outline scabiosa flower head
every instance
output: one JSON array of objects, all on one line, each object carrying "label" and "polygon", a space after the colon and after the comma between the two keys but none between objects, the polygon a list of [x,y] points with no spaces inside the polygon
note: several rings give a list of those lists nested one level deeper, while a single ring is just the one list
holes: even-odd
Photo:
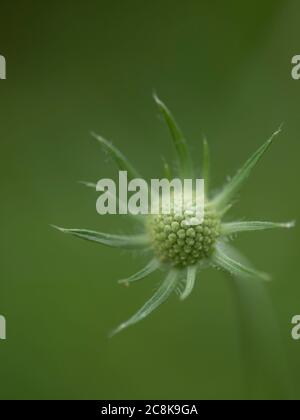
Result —
[{"label": "scabiosa flower head", "polygon": [[192,207],[185,209],[184,214],[177,214],[173,211],[169,214],[161,214],[150,217],[147,224],[149,234],[154,252],[158,260],[162,263],[166,263],[172,266],[180,268],[195,264],[209,257],[213,252],[219,234],[220,224],[220,220],[214,211],[209,209],[205,209],[203,222],[192,226],[189,222],[190,218],[196,218],[196,210]]},{"label": "scabiosa flower head", "polygon": [[[118,281],[122,284],[128,285],[144,278],[159,269],[166,272],[165,278],[161,285],[156,292],[137,313],[113,331],[112,335],[138,322],[147,316],[165,301],[174,291],[178,291],[181,300],[187,298],[193,289],[197,275],[200,271],[210,267],[224,270],[234,276],[265,281],[270,280],[270,276],[263,272],[256,270],[250,265],[245,264],[245,260],[230,242],[238,233],[276,228],[292,228],[295,222],[279,223],[260,221],[240,221],[224,222],[223,219],[232,206],[236,195],[251,172],[282,129],[279,129],[251,156],[236,174],[216,195],[212,195],[209,188],[210,168],[209,149],[207,141],[203,142],[202,176],[205,182],[204,217],[201,223],[188,223],[197,216],[194,202],[184,204],[183,212],[177,213],[176,208],[176,197],[173,197],[173,205],[168,214],[161,212],[156,215],[136,216],[136,220],[142,227],[143,233],[138,235],[116,235],[89,230],[57,228],[63,232],[87,240],[114,247],[149,251],[152,257],[148,264],[138,272],[128,278]],[[169,110],[158,97],[154,95],[155,101],[169,128],[176,151],[177,158],[178,178],[185,179],[195,178],[194,167],[188,146],[178,126]],[[93,134],[121,171],[126,171],[131,178],[140,178],[138,173],[123,154],[111,143],[98,135]],[[164,166],[166,178],[171,178],[170,166],[165,162]],[[84,183],[90,187],[96,188],[95,183]]]}]

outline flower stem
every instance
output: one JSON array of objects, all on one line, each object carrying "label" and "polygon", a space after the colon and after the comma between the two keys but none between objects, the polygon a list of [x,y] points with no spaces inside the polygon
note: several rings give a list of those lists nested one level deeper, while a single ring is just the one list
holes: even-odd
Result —
[{"label": "flower stem", "polygon": [[294,393],[291,385],[290,374],[278,324],[270,298],[269,293],[264,283],[254,280],[249,280],[234,278],[231,285],[235,302],[237,319],[238,335],[240,343],[240,355],[242,367],[242,379],[245,396],[249,399],[254,399],[263,397],[285,399],[292,399]]}]

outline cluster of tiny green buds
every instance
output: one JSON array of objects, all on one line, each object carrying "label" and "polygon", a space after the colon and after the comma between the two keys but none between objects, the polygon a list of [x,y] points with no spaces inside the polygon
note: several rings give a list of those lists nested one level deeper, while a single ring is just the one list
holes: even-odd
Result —
[{"label": "cluster of tiny green buds", "polygon": [[190,221],[196,218],[195,209],[192,207],[179,214],[173,211],[169,214],[161,214],[149,217],[148,229],[154,251],[158,259],[163,263],[167,263],[173,266],[182,267],[195,264],[199,261],[209,257],[213,251],[217,239],[219,235],[219,231],[220,221],[213,210],[206,208],[203,222],[199,224],[191,224]]}]

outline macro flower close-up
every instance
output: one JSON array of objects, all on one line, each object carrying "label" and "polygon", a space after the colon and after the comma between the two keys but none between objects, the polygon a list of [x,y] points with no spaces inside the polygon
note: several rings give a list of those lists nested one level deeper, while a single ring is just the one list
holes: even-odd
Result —
[{"label": "macro flower close-up", "polygon": [[0,400],[61,400],[98,401],[87,410],[106,417],[121,415],[132,418],[142,415],[201,415],[201,400],[300,400],[300,225],[299,166],[300,40],[300,0],[210,1],[206,0],[126,1],[92,0],[88,2],[2,2],[0,33],[1,174],[0,355]]},{"label": "macro flower close-up", "polygon": [[[246,162],[230,180],[216,193],[212,194],[210,187],[210,153],[207,139],[203,140],[203,154],[200,168],[205,187],[204,204],[204,216],[201,223],[191,223],[197,216],[195,202],[184,203],[182,212],[177,212],[177,198],[174,194],[169,212],[148,215],[140,214],[127,216],[135,217],[140,229],[140,235],[118,235],[83,229],[69,229],[57,227],[60,231],[86,240],[112,247],[148,252],[150,256],[150,262],[135,274],[118,282],[127,286],[148,276],[157,270],[163,271],[164,279],[159,288],[140,310],[111,333],[113,335],[142,320],[167,300],[173,292],[177,292],[181,300],[186,299],[193,290],[197,278],[204,276],[203,271],[208,268],[221,270],[246,281],[271,281],[270,275],[253,267],[232,244],[236,236],[241,233],[279,228],[293,228],[294,222],[283,223],[264,221],[230,220],[228,214],[236,199],[241,187],[280,132],[280,127]],[[169,109],[155,94],[155,101],[169,129],[176,152],[176,164],[172,165],[164,160],[164,178],[170,180],[176,175],[176,179],[195,179],[195,167],[186,140]],[[128,160],[112,143],[93,133],[105,151],[116,163],[119,171],[126,171],[130,179],[140,178],[139,174]],[[85,183],[88,187],[97,188],[95,183]]]}]

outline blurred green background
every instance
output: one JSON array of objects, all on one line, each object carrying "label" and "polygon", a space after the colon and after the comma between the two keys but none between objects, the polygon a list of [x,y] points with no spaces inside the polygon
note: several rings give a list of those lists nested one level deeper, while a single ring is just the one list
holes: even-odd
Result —
[{"label": "blurred green background", "polygon": [[[116,169],[106,159],[99,146],[88,134],[92,129],[114,141],[148,178],[161,175],[161,156],[174,157],[168,133],[150,97],[154,88],[175,114],[190,143],[196,163],[201,164],[201,139],[205,133],[211,144],[213,159],[213,183],[216,188],[284,121],[284,131],[251,177],[231,215],[236,218],[282,221],[298,218],[300,208],[299,189],[300,82],[291,79],[291,57],[300,53],[299,2],[286,0],[217,1],[195,0],[177,1],[91,0],[86,2],[62,1],[41,2],[29,1],[5,2],[1,0],[0,51],[7,59],[7,81],[0,81],[1,207],[0,313],[7,318],[7,341],[0,341],[0,399],[204,399],[277,398],[300,397],[300,343],[291,340],[291,317],[300,313],[299,230],[243,234],[236,243],[261,268],[274,274],[274,281],[268,287],[275,309],[287,357],[287,366],[282,376],[289,376],[291,390],[287,392],[282,378],[277,378],[267,356],[255,350],[246,387],[239,350],[238,315],[230,285],[231,279],[221,272],[208,271],[199,277],[195,291],[188,300],[180,304],[175,296],[145,321],[111,339],[107,337],[108,332],[138,309],[151,294],[161,279],[160,273],[126,290],[115,282],[142,267],[147,258],[95,245],[65,236],[51,228],[49,224],[97,229],[108,232],[130,232],[136,228],[121,217],[100,217],[95,212],[96,193],[78,184],[78,180],[92,181],[116,175]],[[270,341],[269,352],[274,350]]]}]

